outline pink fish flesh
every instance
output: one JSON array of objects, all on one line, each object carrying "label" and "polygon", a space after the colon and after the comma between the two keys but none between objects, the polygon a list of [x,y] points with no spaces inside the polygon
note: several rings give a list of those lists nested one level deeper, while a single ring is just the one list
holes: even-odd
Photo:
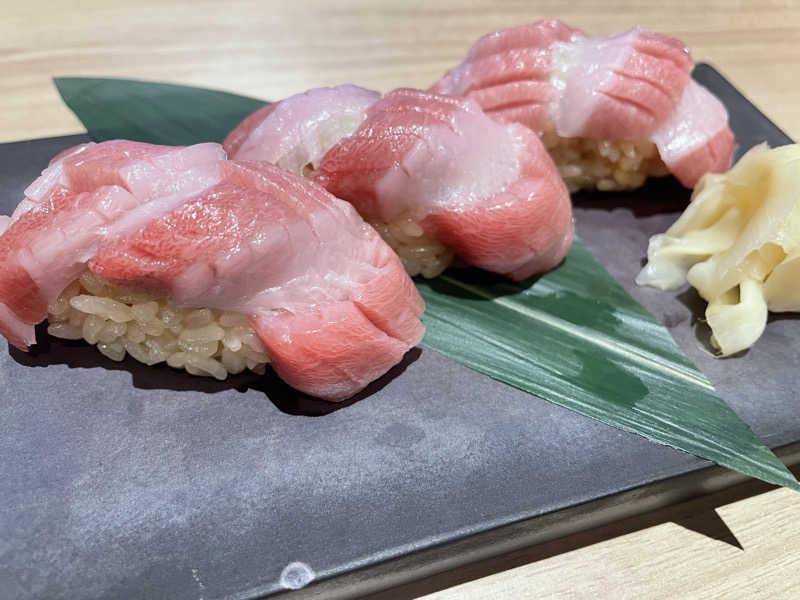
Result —
[{"label": "pink fish flesh", "polygon": [[469,51],[467,58],[431,87],[430,91],[439,94],[466,96],[475,99],[488,115],[501,122],[518,122],[538,132],[542,131],[549,121],[550,104],[554,95],[553,85],[550,80],[553,69],[552,46],[557,43],[575,42],[586,37],[582,31],[570,27],[558,20],[545,20],[488,34],[477,41]]},{"label": "pink fish flesh", "polygon": [[68,283],[78,277],[102,240],[111,235],[137,226],[151,214],[175,205],[192,193],[217,181],[216,165],[225,155],[218,144],[205,144],[184,148],[177,148],[122,141],[113,141],[100,144],[86,144],[61,154],[26,191],[27,196],[22,207],[17,209],[0,236],[0,332],[14,345],[23,350],[35,342],[34,325],[46,319],[48,303],[54,300]]},{"label": "pink fish flesh", "polygon": [[724,172],[729,168],[735,144],[734,136],[728,125],[728,117],[726,109],[718,99],[700,84],[692,80],[688,85],[675,111],[652,133],[651,138],[656,145],[663,161],[679,181],[686,187],[693,187],[705,173]]},{"label": "pink fish flesh", "polygon": [[[475,44],[464,61],[430,88],[437,93],[468,96],[476,100],[491,117],[501,122],[518,122],[540,133],[551,129],[564,138],[578,137],[611,140],[653,140],[660,152],[669,147],[662,159],[685,186],[692,187],[705,172],[726,170],[729,166],[734,146],[733,136],[727,124],[727,114],[722,107],[723,126],[719,127],[719,112],[714,105],[713,127],[705,126],[701,116],[708,114],[712,103],[689,82],[693,64],[689,52],[679,40],[653,32],[636,29],[604,37],[592,38],[558,21],[542,21],[489,34]],[[685,126],[679,134],[673,124],[679,119],[692,123],[693,131],[688,133]],[[677,133],[675,139],[667,139],[671,132]]]},{"label": "pink fish flesh", "polygon": [[411,216],[428,234],[446,244],[468,263],[519,280],[557,265],[565,256],[573,237],[572,215],[569,195],[538,137],[523,126],[498,124],[489,119],[474,101],[409,89],[391,91],[367,110],[367,118],[351,137],[344,138],[325,155],[311,177],[335,195],[352,203],[369,220],[391,221],[401,216]]},{"label": "pink fish flesh", "polygon": [[550,117],[558,134],[563,137],[586,137],[596,139],[632,140],[645,138],[674,111],[688,82],[693,65],[688,51],[680,41],[657,33],[635,29],[606,37],[580,39],[570,43],[553,45],[553,67],[551,78],[555,93],[550,109]]},{"label": "pink fish flesh", "polygon": [[336,199],[316,184],[265,163],[227,161],[221,146],[214,144],[177,148],[118,141],[80,147],[57,157],[30,189],[27,208],[0,220],[0,333],[21,350],[36,342],[33,327],[47,317],[48,306],[67,284],[79,277],[86,268],[132,290],[162,293],[175,305],[238,311],[248,315],[277,374],[301,391],[329,400],[349,398],[398,362],[409,348],[419,342],[425,330],[419,318],[425,305],[395,254],[348,203]]},{"label": "pink fish flesh", "polygon": [[92,271],[120,285],[160,292],[178,305],[216,308],[246,313],[260,337],[276,373],[290,385],[309,394],[333,401],[349,398],[398,362],[422,337],[425,329],[419,319],[425,305],[395,254],[349,204],[337,199],[314,183],[266,163],[225,161],[218,163],[222,181],[136,231],[103,244],[88,265]]},{"label": "pink fish flesh", "polygon": [[266,106],[250,115],[228,135],[223,145],[230,158],[240,160],[260,160],[269,162],[297,174],[302,174],[305,165],[315,166],[328,149],[340,139],[351,134],[363,120],[366,108],[380,98],[379,93],[349,84],[335,87],[313,89]]}]

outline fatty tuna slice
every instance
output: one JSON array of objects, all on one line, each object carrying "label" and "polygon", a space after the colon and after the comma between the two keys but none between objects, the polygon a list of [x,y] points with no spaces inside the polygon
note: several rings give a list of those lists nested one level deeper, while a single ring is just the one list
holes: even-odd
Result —
[{"label": "fatty tuna slice", "polygon": [[562,137],[585,137],[597,139],[643,139],[674,110],[688,81],[693,64],[688,51],[679,40],[653,32],[636,29],[605,37],[589,38],[582,32],[557,21],[550,20],[500,31],[484,37],[473,46],[464,62],[450,71],[430,89],[435,92],[473,97],[489,115],[502,122],[519,122],[539,133],[551,127]]},{"label": "fatty tuna slice", "polygon": [[674,111],[688,83],[693,64],[688,50],[679,40],[653,32],[634,29],[629,31],[605,37],[582,39],[569,44],[559,44],[553,47],[553,66],[552,81],[556,91],[551,107],[551,117],[557,133],[563,137],[584,137],[596,139],[633,140],[645,138]]},{"label": "fatty tuna slice", "polygon": [[296,174],[302,174],[306,165],[316,166],[319,159],[340,139],[351,134],[360,124],[368,107],[380,98],[380,93],[348,84],[335,87],[313,89],[264,107],[249,116],[228,135],[223,145],[230,158],[238,160],[260,160],[270,162]]},{"label": "fatty tuna slice", "polygon": [[294,388],[328,400],[338,401],[350,397],[400,361],[405,352],[421,340],[425,328],[418,319],[425,305],[396,257],[372,228],[365,224],[350,205],[333,197],[314,183],[265,163],[229,161],[220,164],[221,182],[131,234],[106,243],[89,263],[90,270],[119,284],[162,293],[178,305],[218,308],[246,313],[260,337],[276,373]]},{"label": "fatty tuna slice", "polygon": [[475,43],[462,63],[451,70],[428,90],[435,93],[469,97],[474,99],[488,115],[501,122],[518,122],[538,132],[546,127],[550,118],[550,106],[554,93],[550,77],[553,68],[551,47],[557,43],[573,42],[584,38],[586,34],[557,20],[546,20],[488,34]]},{"label": "fatty tuna slice", "polygon": [[658,148],[662,160],[684,185],[693,186],[704,173],[722,171],[729,167],[734,144],[724,107],[689,77],[694,64],[686,47],[677,39],[657,33],[638,29],[603,37],[592,38],[557,21],[542,21],[537,23],[497,32],[483,37],[471,48],[466,59],[431,87],[434,92],[471,97],[496,121],[520,123],[539,133],[566,139],[583,138],[613,141],[652,141]]},{"label": "fatty tuna slice", "polygon": [[726,109],[718,99],[699,83],[691,80],[675,111],[653,133],[651,138],[656,145],[663,161],[679,181],[686,187],[693,187],[705,173],[717,173],[726,171],[730,166],[735,146],[734,136],[728,124],[728,117]]},{"label": "fatty tuna slice", "polygon": [[429,234],[452,248],[468,263],[518,280],[554,266],[565,256],[573,237],[570,197],[538,136],[520,125],[501,125],[488,118],[474,101],[402,88],[390,93],[368,109],[366,120],[351,137],[343,139],[326,154],[312,177],[337,197],[350,201],[366,219],[390,222],[401,217],[411,217]]},{"label": "fatty tuna slice", "polygon": [[[211,144],[182,148],[158,146],[129,142],[107,142],[102,144],[88,144],[63,152],[30,188],[26,205],[17,209],[0,235],[0,332],[14,345],[23,350],[35,342],[34,326],[46,318],[48,304],[58,296],[65,286],[80,275],[102,241],[108,237],[134,228],[155,215],[170,210],[188,197],[186,191],[200,189],[219,179],[215,166],[223,154],[220,145]],[[170,178],[181,182],[170,183]]]},{"label": "fatty tuna slice", "polygon": [[58,185],[75,192],[93,191],[104,185],[116,185],[124,188],[142,201],[181,193],[190,194],[212,185],[217,179],[216,162],[225,159],[225,154],[220,144],[206,143],[184,147],[166,146],[123,140],[113,140],[98,144],[94,143],[83,144],[62,152],[53,159],[46,170],[25,191],[27,202],[20,205],[14,214],[14,218],[32,205],[40,203],[54,186]]},{"label": "fatty tuna slice", "polygon": [[0,238],[0,331],[13,345],[22,350],[35,343],[34,326],[46,318],[48,302],[54,300],[65,286],[80,275],[101,238],[105,236],[104,230],[115,219],[137,205],[137,200],[125,190],[117,186],[104,186],[94,192],[75,193],[57,185],[45,198],[42,204],[26,212],[13,222]]},{"label": "fatty tuna slice", "polygon": [[546,48],[555,42],[586,37],[585,33],[579,29],[571,27],[557,19],[546,19],[529,24],[520,25],[484,35],[473,45],[468,54],[468,58],[476,59],[520,48]]}]

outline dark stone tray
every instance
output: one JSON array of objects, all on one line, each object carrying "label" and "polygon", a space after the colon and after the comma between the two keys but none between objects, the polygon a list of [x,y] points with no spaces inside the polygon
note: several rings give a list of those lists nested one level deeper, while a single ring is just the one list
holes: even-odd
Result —
[{"label": "dark stone tray", "polygon": [[[116,365],[85,344],[48,340],[31,356],[14,350],[0,352],[0,491],[0,599],[150,598],[190,599],[254,598],[313,580],[318,581],[460,539],[490,541],[499,526],[523,523],[540,538],[565,533],[563,516],[578,507],[583,516],[618,515],[654,506],[652,498],[672,499],[689,473],[700,490],[707,474],[714,474],[718,485],[734,480],[707,462],[596,422],[480,375],[429,350],[413,350],[405,361],[356,400],[337,407],[299,396],[273,377],[237,376],[225,384],[193,378],[165,367],[148,368],[130,359]],[[773,448],[800,441],[796,386],[800,360],[800,322],[792,316],[773,318],[754,350],[734,359],[714,360],[705,352],[701,304],[692,292],[677,294],[636,288],[632,282],[644,256],[648,235],[664,230],[684,207],[688,193],[667,179],[626,195],[589,195],[576,199],[579,235],[624,286],[667,325],[679,343],[746,422]],[[59,150],[87,139],[83,135],[0,145],[0,212],[9,213],[27,185]],[[725,101],[741,150],[765,140],[776,146],[791,141],[714,70],[700,64],[694,76]],[[345,596],[382,586],[378,573],[337,589],[334,595]],[[312,585],[302,593],[332,598],[323,586]],[[410,568],[385,584],[396,583],[421,571]],[[481,554],[463,551],[463,561]]]}]

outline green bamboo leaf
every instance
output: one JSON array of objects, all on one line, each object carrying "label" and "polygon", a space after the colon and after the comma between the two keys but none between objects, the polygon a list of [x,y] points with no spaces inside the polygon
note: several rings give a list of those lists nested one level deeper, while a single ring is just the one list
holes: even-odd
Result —
[{"label": "green bamboo leaf", "polygon": [[246,116],[268,103],[261,100],[223,92],[179,85],[119,79],[77,78],[55,78],[54,82],[63,100],[82,122],[93,139],[98,142],[114,139],[125,139],[167,145],[188,145],[211,141],[221,143],[227,134]]},{"label": "green bamboo leaf", "polygon": [[[792,474],[717,395],[707,378],[699,372],[676,344],[666,329],[624,290],[591,255],[582,243],[577,240],[564,264],[534,281],[515,283],[472,269],[452,270],[435,279],[416,282],[428,306],[423,317],[428,330],[422,344],[491,377],[608,424],[710,460],[768,482],[800,490]],[[96,141],[121,138],[166,144],[184,144],[221,140],[239,121],[265,103],[233,94],[175,85],[113,79],[56,78],[55,82],[62,96]]]},{"label": "green bamboo leaf", "polygon": [[707,459],[766,481],[800,490],[792,475],[727,404],[717,396],[712,385],[679,348],[667,330],[620,286],[594,258],[581,242],[577,240],[563,265],[532,282],[515,283],[472,269],[461,272],[452,270],[433,280],[415,282],[427,304],[423,319],[428,330],[422,344],[491,377],[608,424]]}]

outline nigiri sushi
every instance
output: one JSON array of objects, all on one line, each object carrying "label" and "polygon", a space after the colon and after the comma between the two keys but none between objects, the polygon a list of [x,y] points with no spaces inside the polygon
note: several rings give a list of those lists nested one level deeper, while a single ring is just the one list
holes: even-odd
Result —
[{"label": "nigiri sushi", "polygon": [[298,174],[309,175],[338,196],[352,203],[398,253],[409,274],[433,277],[446,268],[458,256],[466,262],[519,279],[559,264],[572,240],[571,207],[554,167],[536,138],[521,127],[493,124],[474,103],[411,90],[396,90],[382,99],[379,94],[349,84],[333,88],[320,88],[292,96],[249,115],[226,139],[224,145],[233,158],[265,159]]},{"label": "nigiri sushi", "polygon": [[14,215],[0,223],[0,333],[22,351],[35,342],[33,326],[47,317],[51,334],[70,339],[85,339],[115,361],[127,355],[147,364],[164,362],[193,374],[222,378],[247,368],[261,372],[269,362],[280,377],[300,391],[334,402],[351,397],[402,359],[406,351],[419,342],[425,330],[419,318],[425,305],[395,254],[346,202],[337,199],[313,182],[265,163],[226,160],[222,146],[209,144],[180,148],[119,141],[81,146],[59,156],[33,185]]},{"label": "nigiri sushi", "polygon": [[593,38],[557,20],[548,20],[487,34],[472,46],[466,59],[429,88],[434,93],[472,97],[494,120],[520,123],[539,133],[571,192],[580,189],[620,190],[640,187],[647,177],[673,174],[685,187],[693,187],[705,172],[721,172],[729,168],[735,143],[724,106],[707,90],[689,78],[693,65],[688,49],[675,38],[637,28],[610,36]]},{"label": "nigiri sushi", "polygon": [[365,119],[352,135],[343,138],[326,153],[309,177],[337,196],[350,202],[372,224],[398,253],[410,275],[436,276],[457,256],[469,264],[519,280],[554,267],[565,257],[574,236],[569,195],[537,135],[519,124],[498,124],[487,117],[475,101],[401,88],[387,94],[367,109]]},{"label": "nigiri sushi", "polygon": [[347,84],[334,87],[312,89],[266,106],[248,116],[226,137],[223,146],[230,159],[267,161],[296,174],[306,174],[317,166],[319,159],[340,139],[353,133],[364,119],[366,109],[380,98],[382,94],[353,85]]}]

